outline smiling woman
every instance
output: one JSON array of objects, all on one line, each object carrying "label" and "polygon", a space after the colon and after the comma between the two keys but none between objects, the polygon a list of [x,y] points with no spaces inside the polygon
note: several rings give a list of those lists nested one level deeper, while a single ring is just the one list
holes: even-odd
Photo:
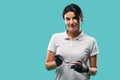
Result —
[{"label": "smiling woman", "polygon": [[74,33],[75,32],[77,31],[75,30],[79,30],[79,24],[75,16],[74,12],[69,12],[67,13],[66,13],[64,17],[65,17],[65,22],[67,26],[69,31]]},{"label": "smiling woman", "polygon": [[[67,32],[70,38],[73,39],[75,38],[73,37],[77,37],[80,33],[81,31],[79,29],[80,24],[78,20],[77,19],[77,18],[74,13],[75,12],[69,11],[71,12],[68,12],[64,15],[65,19],[65,23],[67,27],[68,32],[67,30]],[[72,36],[73,33],[74,36]],[[72,33],[72,34],[71,35],[71,33]]]},{"label": "smiling woman", "polygon": [[[74,4],[68,4],[63,11],[63,18],[65,22],[67,29],[65,32],[57,33],[54,34],[51,39],[48,46],[48,49],[46,61],[46,66],[47,70],[51,70],[56,69],[56,76],[55,80],[90,80],[90,76],[93,75],[95,75],[97,71],[97,60],[98,48],[96,40],[92,37],[83,33],[83,32],[80,28],[81,25],[80,24],[83,20],[83,16],[81,8],[78,5]],[[87,65],[87,63],[89,60],[89,65]]]}]

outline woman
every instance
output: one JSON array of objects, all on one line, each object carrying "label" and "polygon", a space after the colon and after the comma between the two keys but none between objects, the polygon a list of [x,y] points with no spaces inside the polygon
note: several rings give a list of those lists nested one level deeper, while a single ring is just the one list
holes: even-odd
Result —
[{"label": "woman", "polygon": [[[63,11],[63,18],[65,22],[67,29],[65,32],[57,33],[53,35],[49,43],[48,48],[47,56],[46,61],[46,66],[47,70],[57,69],[56,70],[56,79],[54,80],[90,80],[90,76],[93,75],[95,75],[97,71],[97,61],[98,49],[96,39],[92,37],[83,33],[83,32],[80,28],[80,24],[81,24],[83,20],[83,16],[81,8],[78,5],[74,4],[70,4],[66,6]],[[87,64],[88,60],[89,62],[89,67]]]}]

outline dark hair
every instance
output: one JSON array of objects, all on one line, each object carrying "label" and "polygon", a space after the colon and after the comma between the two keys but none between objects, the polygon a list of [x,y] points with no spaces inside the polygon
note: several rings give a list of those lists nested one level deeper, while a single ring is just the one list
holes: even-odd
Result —
[{"label": "dark hair", "polygon": [[63,12],[62,17],[63,15],[63,20],[64,18],[64,16],[66,13],[71,11],[74,12],[77,19],[79,22],[79,18],[80,16],[82,22],[83,20],[83,16],[81,8],[77,5],[72,3],[72,4],[67,5],[64,9]]}]

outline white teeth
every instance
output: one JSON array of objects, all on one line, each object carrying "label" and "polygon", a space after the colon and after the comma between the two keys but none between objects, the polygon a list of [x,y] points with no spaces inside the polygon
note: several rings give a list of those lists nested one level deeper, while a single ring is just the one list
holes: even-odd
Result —
[{"label": "white teeth", "polygon": [[76,25],[71,25],[71,27],[76,27]]},{"label": "white teeth", "polygon": [[76,26],[76,24],[70,24],[69,27],[75,28]]}]

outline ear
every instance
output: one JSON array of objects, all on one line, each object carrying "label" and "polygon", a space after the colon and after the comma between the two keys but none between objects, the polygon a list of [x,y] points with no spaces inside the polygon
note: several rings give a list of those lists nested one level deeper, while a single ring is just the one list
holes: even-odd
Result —
[{"label": "ear", "polygon": [[81,22],[81,18],[79,18],[79,22]]},{"label": "ear", "polygon": [[83,22],[83,15],[81,13],[79,17],[81,22]]},{"label": "ear", "polygon": [[79,19],[82,23],[83,19],[81,16]]},{"label": "ear", "polygon": [[79,18],[79,22],[81,23],[82,22],[82,18]]}]

